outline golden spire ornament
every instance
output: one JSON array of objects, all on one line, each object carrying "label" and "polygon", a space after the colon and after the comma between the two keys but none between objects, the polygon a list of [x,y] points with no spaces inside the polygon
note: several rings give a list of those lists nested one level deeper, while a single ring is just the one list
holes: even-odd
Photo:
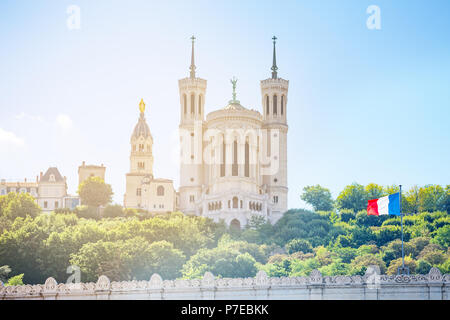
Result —
[{"label": "golden spire ornament", "polygon": [[142,98],[139,105],[140,112],[143,113],[145,112],[145,108],[146,106]]}]

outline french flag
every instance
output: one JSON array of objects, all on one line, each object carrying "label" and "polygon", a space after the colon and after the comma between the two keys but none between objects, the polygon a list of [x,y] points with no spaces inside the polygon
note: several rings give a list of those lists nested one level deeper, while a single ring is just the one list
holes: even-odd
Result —
[{"label": "french flag", "polygon": [[396,215],[400,216],[400,193],[394,194],[377,199],[371,200],[368,201],[367,211],[368,215],[373,215],[377,216],[382,215]]}]

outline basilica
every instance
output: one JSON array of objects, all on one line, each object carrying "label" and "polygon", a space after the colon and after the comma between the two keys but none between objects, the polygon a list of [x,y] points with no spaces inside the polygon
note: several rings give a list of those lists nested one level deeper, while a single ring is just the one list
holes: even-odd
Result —
[{"label": "basilica", "polygon": [[180,183],[179,192],[175,191],[172,181],[167,179],[155,179],[153,174],[152,136],[145,120],[145,102],[140,102],[140,115],[131,137],[130,171],[126,176],[126,193],[124,199],[124,207],[141,208],[154,212],[180,211],[186,214],[209,217],[217,222],[223,220],[226,224],[240,228],[245,226],[255,216],[273,223],[280,219],[287,208],[288,185],[287,178],[287,102],[289,81],[278,77],[278,69],[276,61],[276,37],[273,37],[273,60],[270,78],[260,81],[261,95],[261,105],[258,111],[243,106],[237,98],[236,89],[238,79],[231,79],[232,89],[231,100],[222,107],[205,115],[207,80],[197,77],[194,50],[195,38],[191,37],[192,47],[190,73],[188,77],[179,80],[180,108]]}]

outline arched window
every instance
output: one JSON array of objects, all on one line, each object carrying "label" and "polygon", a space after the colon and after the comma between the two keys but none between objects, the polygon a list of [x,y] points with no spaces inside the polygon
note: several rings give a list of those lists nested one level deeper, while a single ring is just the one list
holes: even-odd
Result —
[{"label": "arched window", "polygon": [[249,143],[250,142],[246,141],[245,146],[245,167],[244,169],[245,177],[249,177]]},{"label": "arched window", "polygon": [[240,220],[234,219],[230,222],[230,227],[234,229],[239,229],[237,230],[241,229],[241,225],[239,221]]},{"label": "arched window", "polygon": [[284,113],[284,95],[282,95],[281,98],[281,115],[285,114]]},{"label": "arched window", "polygon": [[198,104],[198,114],[201,115],[202,113],[202,97],[200,94]]},{"label": "arched window", "polygon": [[233,144],[233,155],[232,172],[232,176],[238,176],[238,147],[237,140],[235,140]]},{"label": "arched window", "polygon": [[266,114],[269,115],[269,107],[270,109],[269,104],[269,96],[266,96]]},{"label": "arched window", "polygon": [[48,202],[46,201],[44,201],[44,208],[47,208],[48,206]]},{"label": "arched window", "polygon": [[195,110],[195,98],[194,94],[191,94],[191,114],[194,114]]},{"label": "arched window", "polygon": [[273,114],[276,115],[277,115],[277,95],[274,95],[273,98]]},{"label": "arched window", "polygon": [[186,116],[187,112],[187,97],[185,93],[183,96],[183,101],[184,113]]},{"label": "arched window", "polygon": [[237,197],[233,197],[232,201],[233,199],[233,208],[236,209],[238,208],[238,203],[239,201]]},{"label": "arched window", "polygon": [[220,170],[220,176],[223,177],[225,176],[225,172],[226,158],[226,147],[225,138],[223,134],[222,137],[222,158]]},{"label": "arched window", "polygon": [[162,186],[158,186],[157,191],[157,196],[164,196],[164,187]]},{"label": "arched window", "polygon": [[243,206],[243,200],[240,200],[240,207],[242,210]]},{"label": "arched window", "polygon": [[55,209],[58,209],[59,205],[59,202],[57,201],[55,201],[54,206]]},{"label": "arched window", "polygon": [[52,173],[49,177],[49,181],[51,182],[55,182],[55,177]]}]

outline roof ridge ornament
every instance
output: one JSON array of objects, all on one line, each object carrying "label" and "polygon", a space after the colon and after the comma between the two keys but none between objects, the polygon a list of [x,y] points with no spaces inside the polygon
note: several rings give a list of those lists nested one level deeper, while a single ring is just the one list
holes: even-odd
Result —
[{"label": "roof ridge ornament", "polygon": [[236,93],[236,85],[238,80],[237,78],[233,76],[233,77],[230,81],[232,85],[233,90],[232,93],[232,100],[229,101],[230,104],[240,104],[240,100],[239,102],[236,98],[237,94]]},{"label": "roof ridge ornament", "polygon": [[273,65],[271,69],[272,71],[272,79],[277,79],[277,72],[278,68],[276,64],[276,43],[277,37],[275,36],[274,35],[272,39],[273,41]]},{"label": "roof ridge ornament", "polygon": [[196,76],[195,72],[196,70],[195,62],[194,51],[194,45],[196,38],[194,35],[190,38],[192,42],[192,50],[191,59],[190,74],[190,78],[195,78]]}]

